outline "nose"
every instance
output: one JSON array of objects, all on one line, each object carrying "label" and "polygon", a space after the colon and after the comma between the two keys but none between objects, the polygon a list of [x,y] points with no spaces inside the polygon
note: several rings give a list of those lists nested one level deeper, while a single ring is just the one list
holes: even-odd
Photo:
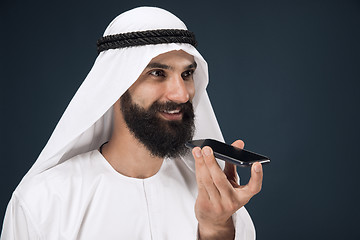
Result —
[{"label": "nose", "polygon": [[190,100],[190,95],[188,87],[186,83],[182,77],[181,76],[173,76],[172,79],[168,83],[167,99],[170,101],[172,101],[178,103],[185,103]]}]

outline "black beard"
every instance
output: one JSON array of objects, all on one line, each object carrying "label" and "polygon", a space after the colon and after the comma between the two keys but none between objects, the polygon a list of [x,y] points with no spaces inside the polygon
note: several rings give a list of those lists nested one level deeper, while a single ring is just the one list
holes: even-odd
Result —
[{"label": "black beard", "polygon": [[[188,101],[187,103],[179,104],[172,102],[160,103],[157,101],[150,106],[148,110],[145,109],[133,102],[130,94],[127,90],[120,99],[121,109],[128,128],[133,135],[150,151],[151,155],[162,158],[167,157],[171,158],[180,156],[186,153],[187,149],[185,146],[186,141],[191,140],[193,136],[195,127],[194,124],[194,113],[192,103]],[[162,110],[170,111],[180,108],[183,115],[183,119],[179,121],[173,121],[161,119],[158,115]]]}]

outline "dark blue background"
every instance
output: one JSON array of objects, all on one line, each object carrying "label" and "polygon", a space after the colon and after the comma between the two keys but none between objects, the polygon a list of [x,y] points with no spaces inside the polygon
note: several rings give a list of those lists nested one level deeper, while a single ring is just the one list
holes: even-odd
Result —
[{"label": "dark blue background", "polygon": [[[248,149],[270,156],[273,163],[264,167],[264,181],[262,190],[247,206],[256,227],[258,239],[359,239],[358,224],[360,214],[359,201],[359,130],[360,30],[360,2],[347,0],[263,1],[256,0],[240,1],[119,1],[31,1],[1,0],[1,14],[1,89],[0,218],[2,219],[12,192],[41,151],[70,100],[90,69],[97,55],[95,43],[111,20],[123,11],[142,5],[159,6],[172,12],[184,21],[190,30],[195,31],[199,44],[198,49],[209,63],[210,75],[209,94],[227,143],[239,138],[244,140]],[[248,169],[239,169],[243,182],[247,182],[249,176]]]}]

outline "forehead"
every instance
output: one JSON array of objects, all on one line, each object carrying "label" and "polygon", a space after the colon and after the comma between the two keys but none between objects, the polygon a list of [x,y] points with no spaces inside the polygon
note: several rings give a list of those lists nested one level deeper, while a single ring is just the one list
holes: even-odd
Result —
[{"label": "forehead", "polygon": [[155,57],[152,59],[151,60],[148,65],[149,66],[153,63],[165,63],[173,65],[183,65],[181,64],[188,65],[194,63],[194,57],[186,52],[182,50],[174,50],[159,55]]}]

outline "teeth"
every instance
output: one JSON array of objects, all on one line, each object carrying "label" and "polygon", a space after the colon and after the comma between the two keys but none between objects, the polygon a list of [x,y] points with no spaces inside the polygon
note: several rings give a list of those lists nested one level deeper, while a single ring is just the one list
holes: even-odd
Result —
[{"label": "teeth", "polygon": [[176,110],[168,111],[165,110],[164,112],[170,114],[175,114],[180,112],[180,110]]}]

